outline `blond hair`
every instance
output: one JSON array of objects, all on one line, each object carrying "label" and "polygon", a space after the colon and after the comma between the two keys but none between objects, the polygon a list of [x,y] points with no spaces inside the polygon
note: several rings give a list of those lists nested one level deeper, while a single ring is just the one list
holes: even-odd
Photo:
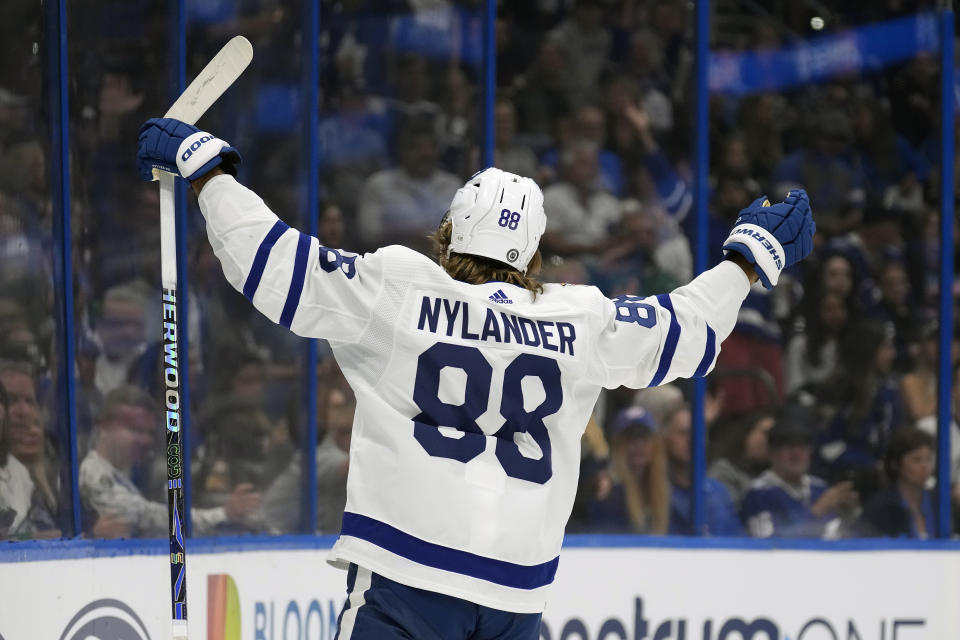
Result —
[{"label": "blond hair", "polygon": [[449,252],[453,225],[448,221],[443,223],[431,238],[433,242],[435,256],[439,263],[452,278],[470,284],[482,284],[492,281],[497,281],[518,286],[530,291],[535,299],[536,295],[543,292],[543,284],[533,277],[540,270],[542,263],[541,252],[537,250],[529,263],[525,274],[499,261],[479,256]]},{"label": "blond hair", "polygon": [[652,440],[654,449],[650,462],[644,468],[639,477],[631,473],[627,461],[626,447],[622,446],[628,437],[622,434],[615,437],[611,463],[612,470],[615,476],[623,485],[627,510],[632,528],[637,532],[662,535],[667,533],[669,521],[669,485],[667,477],[667,462],[666,453],[660,434],[653,433],[649,436]]}]

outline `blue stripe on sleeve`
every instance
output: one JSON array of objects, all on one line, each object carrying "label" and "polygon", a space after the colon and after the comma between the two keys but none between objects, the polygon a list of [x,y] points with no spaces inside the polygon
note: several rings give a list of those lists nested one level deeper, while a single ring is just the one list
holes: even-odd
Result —
[{"label": "blue stripe on sleeve", "polygon": [[341,534],[364,540],[395,554],[422,565],[473,577],[504,586],[520,589],[534,589],[552,584],[558,565],[559,557],[538,565],[520,565],[475,554],[425,541],[372,518],[360,514],[345,512],[343,516]]},{"label": "blue stripe on sleeve", "polygon": [[670,368],[678,343],[681,331],[672,302],[668,294],[661,294],[656,296],[658,303],[670,313],[670,323],[667,336],[661,356],[658,368],[653,378],[648,386],[653,387],[661,384]]},{"label": "blue stripe on sleeve", "polygon": [[708,323],[706,326],[707,333],[705,350],[704,355],[693,377],[704,377],[706,374],[716,354],[716,336],[714,331]]},{"label": "blue stripe on sleeve", "polygon": [[252,300],[256,292],[272,248],[278,240],[290,227],[278,219],[261,243],[257,250],[252,266],[243,287],[243,294],[248,300]]},{"label": "blue stripe on sleeve", "polygon": [[293,273],[286,300],[278,323],[289,329],[298,307],[304,283],[310,246],[310,236],[300,233],[297,248]]}]

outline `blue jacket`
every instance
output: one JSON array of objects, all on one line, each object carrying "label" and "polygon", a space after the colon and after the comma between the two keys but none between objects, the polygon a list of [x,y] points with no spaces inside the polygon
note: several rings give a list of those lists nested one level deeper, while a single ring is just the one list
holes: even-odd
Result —
[{"label": "blue jacket", "polygon": [[811,510],[811,506],[826,492],[827,486],[823,480],[810,475],[805,475],[800,489],[788,484],[772,471],[768,470],[754,481],[744,498],[742,510],[743,520],[751,537],[821,537],[831,517],[816,517]]},{"label": "blue jacket", "polygon": [[[733,502],[728,490],[724,484],[710,477],[706,477],[704,487],[705,530],[704,534],[714,536],[739,536],[744,534],[743,527],[736,513]],[[669,523],[669,533],[673,535],[700,535],[694,529],[690,514],[692,495],[691,489],[673,485],[671,489]]]},{"label": "blue jacket", "polygon": [[875,494],[867,503],[856,526],[857,533],[863,536],[886,537],[919,539],[929,537],[934,527],[933,499],[930,491],[924,491],[921,508],[926,525],[926,534],[921,535],[907,505],[897,487],[890,487]]}]

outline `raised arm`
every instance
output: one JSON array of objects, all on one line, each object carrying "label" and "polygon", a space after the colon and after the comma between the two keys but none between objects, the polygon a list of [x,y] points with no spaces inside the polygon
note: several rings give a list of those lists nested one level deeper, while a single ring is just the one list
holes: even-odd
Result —
[{"label": "raised arm", "polygon": [[140,173],[147,180],[153,167],[174,172],[190,181],[206,221],[208,238],[230,284],[249,299],[267,317],[301,335],[348,342],[356,340],[365,328],[382,283],[382,255],[375,253],[363,257],[320,245],[318,240],[291,228],[279,219],[254,192],[240,184],[233,178],[233,166],[240,162],[239,153],[221,140],[186,124],[167,119],[149,120],[141,129],[138,153]]},{"label": "raised arm", "polygon": [[613,388],[622,385],[634,388],[657,386],[678,378],[703,377],[712,369],[721,343],[733,329],[740,306],[748,294],[750,285],[756,278],[750,265],[739,265],[733,260],[727,260],[702,274],[688,284],[669,293],[646,297],[622,296],[605,301],[604,322],[598,337],[597,358],[602,386]]},{"label": "raised arm", "polygon": [[636,388],[660,385],[677,378],[703,377],[713,368],[721,343],[733,331],[739,309],[752,284],[758,280],[769,288],[776,283],[781,270],[806,256],[812,248],[812,236],[815,230],[805,192],[792,193],[785,202],[770,206],[763,197],[742,211],[724,247],[728,259],[671,293],[647,297],[621,296],[606,302],[602,316],[604,320],[598,335],[596,374],[604,386],[611,387],[622,385]]}]

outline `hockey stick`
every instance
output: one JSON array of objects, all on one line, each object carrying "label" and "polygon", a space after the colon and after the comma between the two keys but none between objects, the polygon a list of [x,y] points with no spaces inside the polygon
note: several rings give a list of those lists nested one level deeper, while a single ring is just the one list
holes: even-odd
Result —
[{"label": "hockey stick", "polygon": [[[187,622],[185,553],[183,532],[184,508],[183,465],[189,463],[189,456],[182,451],[181,412],[179,387],[178,340],[180,321],[177,298],[177,271],[174,175],[154,169],[153,176],[159,180],[160,196],[162,300],[164,365],[164,402],[165,412],[168,510],[170,518],[169,540],[171,577],[172,627],[174,640],[186,640],[188,635]],[[193,125],[239,76],[252,60],[252,46],[246,38],[237,35],[227,43],[206,66],[164,115]],[[186,360],[185,350],[181,355]]]}]

